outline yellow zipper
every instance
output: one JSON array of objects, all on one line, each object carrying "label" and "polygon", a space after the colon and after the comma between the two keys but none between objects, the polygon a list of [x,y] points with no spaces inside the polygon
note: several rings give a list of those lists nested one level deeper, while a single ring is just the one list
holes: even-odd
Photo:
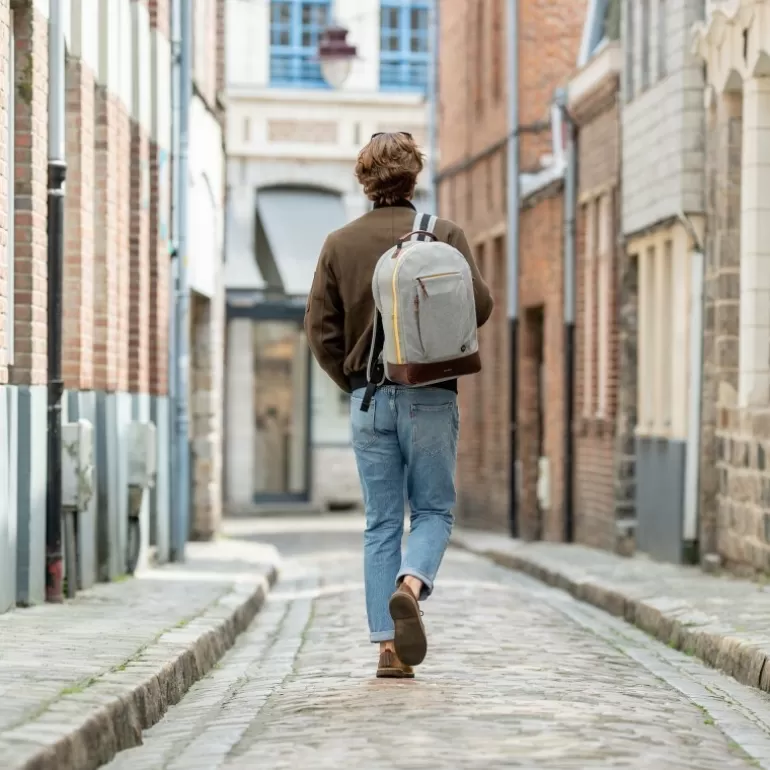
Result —
[{"label": "yellow zipper", "polygon": [[417,280],[422,281],[440,278],[450,276],[457,275],[461,274],[457,271],[453,271],[451,272],[447,272],[425,276],[419,276]]},{"label": "yellow zipper", "polygon": [[398,271],[403,261],[403,259],[410,247],[408,247],[401,252],[397,264],[394,269],[392,279],[393,322],[393,326],[397,364],[403,364],[402,357],[400,339],[398,325],[398,302],[397,281]]}]

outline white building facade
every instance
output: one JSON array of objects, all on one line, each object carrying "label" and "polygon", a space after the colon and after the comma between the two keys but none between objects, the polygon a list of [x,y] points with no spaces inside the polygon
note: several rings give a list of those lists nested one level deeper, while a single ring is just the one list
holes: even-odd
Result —
[{"label": "white building facade", "polygon": [[[370,207],[353,174],[358,151],[375,132],[407,131],[428,151],[428,109],[426,91],[429,62],[428,24],[430,0],[229,0],[227,22],[228,183],[229,203],[226,231],[227,343],[226,388],[226,498],[231,508],[247,508],[259,502],[303,501],[324,507],[357,504],[360,494],[349,432],[348,400],[311,359],[301,330],[304,308],[320,249],[327,234],[366,212]],[[331,23],[345,27],[359,54],[343,87],[334,90],[324,81],[317,58],[318,38]],[[427,201],[427,172],[420,181],[416,198]]]}]

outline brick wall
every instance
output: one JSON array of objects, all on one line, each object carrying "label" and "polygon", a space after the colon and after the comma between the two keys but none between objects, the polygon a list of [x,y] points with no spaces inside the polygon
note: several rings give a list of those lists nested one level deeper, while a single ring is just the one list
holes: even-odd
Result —
[{"label": "brick wall", "polygon": [[[156,395],[162,395],[168,393],[168,346],[169,340],[170,262],[168,234],[170,212],[161,212],[161,206],[169,201],[169,196],[163,197],[161,193],[164,186],[168,189],[170,182],[170,166],[168,152],[160,149],[154,142],[150,144],[150,172],[151,178],[149,256],[149,382],[150,392]],[[165,151],[165,161],[161,163],[161,155]]]},{"label": "brick wall", "polygon": [[47,177],[48,21],[31,4],[24,5],[14,12],[16,92],[15,149],[15,357],[10,380],[16,384],[45,384],[47,380]]},{"label": "brick wall", "polygon": [[[556,88],[564,86],[575,68],[587,6],[586,0],[549,0],[548,4],[537,0],[521,0],[519,25],[520,31],[520,122],[527,127],[550,119],[550,108]],[[523,171],[538,170],[541,156],[552,151],[550,130],[538,133],[522,133],[520,163]]]},{"label": "brick wall", "polygon": [[[518,459],[521,464],[519,527],[521,538],[561,540],[563,528],[564,388],[563,255],[563,198],[561,185],[554,185],[528,202],[521,215],[520,279],[519,382],[518,425]],[[550,507],[541,512],[537,500],[538,460],[542,453],[550,462]],[[543,367],[542,391],[538,399],[539,361]],[[538,419],[539,409],[543,409],[541,425]],[[539,331],[542,317],[542,335]]]},{"label": "brick wall", "polygon": [[95,198],[94,313],[94,387],[99,390],[114,391],[118,388],[119,334],[118,296],[119,292],[118,237],[119,197],[119,165],[117,154],[119,144],[118,125],[121,109],[116,97],[107,92],[104,86],[95,87],[95,184],[100,193]]},{"label": "brick wall", "polygon": [[[496,306],[490,322],[480,333],[483,373],[460,382],[461,436],[458,461],[458,494],[457,517],[461,523],[502,531],[508,530],[509,454],[509,337],[507,319],[506,221],[507,191],[505,139],[507,133],[506,22],[505,3],[501,0],[460,1],[443,4],[440,19],[440,48],[454,55],[441,57],[439,65],[440,137],[441,176],[439,186],[439,215],[454,220],[465,229],[482,271],[495,294]],[[537,123],[539,133],[523,133],[521,145],[521,169],[534,170],[543,154],[552,150],[549,126],[551,104],[555,88],[564,85],[575,64],[586,3],[554,0],[546,5],[534,0],[522,0],[520,7],[520,122],[530,128]],[[561,226],[562,212],[558,196],[522,215],[527,221],[527,247],[535,251],[527,258],[523,222],[520,247],[522,266],[546,251],[531,233]],[[562,248],[558,236],[550,235],[554,251],[547,251],[560,272]],[[549,313],[549,334],[561,333],[561,323],[554,326]],[[528,481],[526,494],[535,494],[531,476]],[[559,529],[549,521],[549,531],[556,537]],[[535,223],[543,215],[544,223]]]},{"label": "brick wall", "polygon": [[149,393],[150,325],[150,195],[151,191],[150,176],[150,142],[144,130],[138,123],[131,121],[130,217],[129,236],[130,242],[129,313],[129,387],[132,392]]},{"label": "brick wall", "polygon": [[66,80],[66,150],[67,172],[65,204],[63,286],[63,376],[66,389],[87,390],[93,388],[94,314],[94,198],[95,152],[94,140],[95,92],[94,75],[82,60],[69,57],[67,61]]},{"label": "brick wall", "polygon": [[[624,356],[624,367],[631,367],[632,378],[619,367],[621,329],[618,321],[621,302],[628,303],[628,264],[618,247],[620,228],[620,134],[617,77],[606,79],[572,108],[579,127],[578,158],[579,183],[578,239],[576,265],[576,313],[575,446],[574,516],[576,540],[588,545],[627,552],[630,545],[624,528],[617,521],[633,518],[634,429],[636,422],[635,347],[633,363]],[[605,340],[600,335],[598,276],[597,268],[592,273],[592,313],[588,315],[586,306],[587,254],[585,250],[589,202],[595,204],[599,195],[611,195],[610,260],[608,310],[609,332]],[[598,391],[599,346],[607,343],[606,409],[604,414],[597,414],[596,396]],[[585,388],[587,371],[592,374],[591,398]],[[592,321],[589,349],[586,321],[590,317]]]},{"label": "brick wall", "polygon": [[117,389],[125,393],[131,389],[130,362],[130,306],[132,282],[131,225],[132,217],[131,200],[132,126],[129,114],[122,103],[118,102],[116,108],[116,122],[115,140],[116,144],[117,202],[116,240],[117,244],[117,302],[114,311],[117,317]]}]

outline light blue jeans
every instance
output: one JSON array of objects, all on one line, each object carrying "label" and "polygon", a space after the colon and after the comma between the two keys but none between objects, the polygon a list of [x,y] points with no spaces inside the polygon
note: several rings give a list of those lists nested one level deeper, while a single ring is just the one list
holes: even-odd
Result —
[{"label": "light blue jeans", "polygon": [[[364,389],[355,390],[351,398],[352,439],[364,498],[366,521],[364,560],[366,606],[372,643],[394,639],[394,627],[389,611],[389,599],[401,579],[409,574],[424,583],[421,601],[432,593],[435,578],[449,541],[453,520],[452,510],[456,500],[455,477],[459,420],[456,394],[445,389],[386,386],[378,389],[367,413],[360,410]],[[405,509],[404,484],[411,509],[410,531],[404,555],[402,549]]]}]

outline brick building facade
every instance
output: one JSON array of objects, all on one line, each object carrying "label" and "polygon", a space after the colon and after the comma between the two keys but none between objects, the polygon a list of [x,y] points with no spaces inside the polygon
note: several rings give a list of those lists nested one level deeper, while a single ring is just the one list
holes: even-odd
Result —
[{"label": "brick building facade", "polygon": [[[170,479],[170,406],[168,396],[171,230],[170,160],[171,143],[171,4],[169,0],[60,0],[66,4],[65,149],[67,166],[63,268],[63,420],[87,419],[93,425],[96,487],[90,509],[80,514],[78,575],[81,586],[122,574],[126,565],[127,493],[126,431],[132,420],[156,424],[158,469],[155,488],[145,498],[142,513],[142,558],[169,559]],[[0,559],[0,608],[43,600],[45,585],[47,342],[47,249],[48,3],[41,0],[0,0],[0,103],[6,126],[12,124],[2,139],[0,211]],[[195,8],[205,7],[210,35],[198,43],[197,56],[206,58],[205,89],[210,93],[223,78],[223,1],[195,1]],[[217,486],[206,504],[213,513],[201,534],[211,535],[218,520]],[[207,454],[216,475],[218,438],[206,425]],[[224,156],[221,131],[201,153]],[[204,363],[210,372],[221,368],[221,356],[211,355]],[[223,204],[224,184],[214,188],[219,207]],[[222,301],[211,313],[214,330]],[[219,104],[215,124],[225,115]]]},{"label": "brick building facade", "polygon": [[592,4],[585,20],[578,68],[569,85],[569,109],[578,131],[578,245],[576,263],[576,342],[574,423],[575,457],[574,513],[576,542],[627,553],[632,547],[634,508],[634,430],[636,426],[636,350],[624,354],[626,339],[621,340],[618,318],[634,310],[623,287],[633,280],[620,243],[621,182],[620,175],[620,72],[622,68],[622,51],[619,41],[619,8],[618,4]]},{"label": "brick building facade", "polygon": [[[504,532],[508,530],[509,446],[508,386],[510,369],[506,298],[507,273],[505,244],[507,211],[506,145],[507,127],[506,3],[502,0],[462,1],[441,6],[440,49],[457,53],[439,61],[440,135],[439,213],[464,227],[481,270],[495,292],[496,306],[491,320],[479,335],[484,367],[481,374],[460,383],[461,441],[458,463],[458,521]],[[537,193],[523,200],[520,248],[521,281],[519,458],[521,465],[521,534],[560,537],[562,428],[563,337],[561,280],[563,211],[560,181],[540,187],[534,182]],[[519,83],[522,185],[533,181],[544,168],[542,161],[553,146],[550,115],[554,92],[574,69],[585,4],[558,0],[545,7],[531,0],[521,0],[520,8]],[[542,524],[537,502],[539,434],[536,402],[537,308],[547,301],[548,360],[545,375],[549,389],[548,451],[553,485],[551,507]],[[540,275],[555,279],[546,287]]]}]

